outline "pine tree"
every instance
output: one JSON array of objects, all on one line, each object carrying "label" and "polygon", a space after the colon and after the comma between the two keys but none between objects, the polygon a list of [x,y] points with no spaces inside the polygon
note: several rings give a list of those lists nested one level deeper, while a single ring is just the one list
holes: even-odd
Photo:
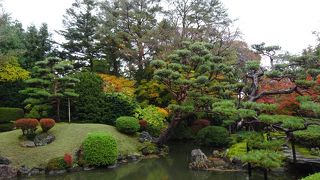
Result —
[{"label": "pine tree", "polygon": [[68,8],[64,17],[63,24],[65,29],[58,32],[65,38],[66,42],[62,44],[67,59],[75,61],[75,68],[89,67],[92,72],[93,68],[93,61],[99,58],[99,53],[96,36],[98,23],[97,18],[95,14],[95,9],[97,8],[97,4],[95,0],[76,0],[69,9]]},{"label": "pine tree", "polygon": [[168,56],[166,61],[162,60],[153,60],[151,65],[155,68],[154,78],[166,86],[166,88],[172,95],[176,103],[169,105],[174,114],[174,116],[168,128],[160,137],[158,142],[160,145],[166,142],[170,136],[173,129],[177,124],[181,122],[183,113],[188,112],[211,112],[211,106],[214,100],[221,98],[230,99],[234,96],[233,92],[236,87],[234,84],[232,71],[233,71],[232,65],[228,64],[228,60],[221,57],[212,55],[212,45],[207,43],[199,42],[191,43],[185,41],[183,49],[178,49]]},{"label": "pine tree", "polygon": [[24,102],[30,110],[29,116],[34,118],[47,117],[50,110],[54,109],[55,113],[55,117],[59,122],[60,118],[60,107],[61,101],[64,97],[68,97],[68,102],[70,102],[70,98],[78,96],[73,90],[74,84],[80,80],[73,78],[67,76],[73,68],[71,64],[58,58],[51,57],[44,60],[36,62],[31,79],[26,80],[28,87],[20,92],[24,94],[28,95],[28,98]]}]

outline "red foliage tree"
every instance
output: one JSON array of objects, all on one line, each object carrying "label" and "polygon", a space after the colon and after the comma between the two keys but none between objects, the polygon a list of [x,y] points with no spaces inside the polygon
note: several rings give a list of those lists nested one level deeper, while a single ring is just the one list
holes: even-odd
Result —
[{"label": "red foliage tree", "polygon": [[15,121],[15,126],[17,129],[21,129],[23,133],[23,135],[27,135],[34,134],[36,129],[39,124],[39,121],[36,119],[26,118],[22,118]]},{"label": "red foliage tree", "polygon": [[71,154],[67,153],[64,155],[64,162],[66,163],[67,167],[71,167],[73,163],[73,159]]},{"label": "red foliage tree", "polygon": [[47,118],[44,118],[40,119],[40,124],[43,132],[47,132],[48,131],[53,127],[54,127],[55,123],[55,120],[53,119]]}]

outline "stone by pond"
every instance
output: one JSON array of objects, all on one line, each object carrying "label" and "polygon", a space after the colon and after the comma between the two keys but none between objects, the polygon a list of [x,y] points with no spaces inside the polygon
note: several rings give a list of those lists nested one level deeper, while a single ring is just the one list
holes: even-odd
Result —
[{"label": "stone by pond", "polygon": [[40,133],[42,134],[37,134],[33,140],[34,141],[30,140],[25,140],[21,142],[20,141],[20,146],[24,147],[31,148],[38,146],[44,146],[51,143],[55,140],[55,136],[51,134],[47,133]]}]

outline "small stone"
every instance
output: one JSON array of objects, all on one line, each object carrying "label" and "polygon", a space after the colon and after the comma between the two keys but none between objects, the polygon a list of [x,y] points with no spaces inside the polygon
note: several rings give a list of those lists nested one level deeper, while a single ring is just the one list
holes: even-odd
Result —
[{"label": "small stone", "polygon": [[33,168],[29,171],[28,176],[32,176],[36,175],[45,174],[45,170],[42,168]]},{"label": "small stone", "polygon": [[27,176],[29,174],[30,170],[31,169],[29,169],[23,165],[23,166],[20,167],[18,171],[18,174],[23,176]]},{"label": "small stone", "polygon": [[0,179],[6,179],[13,178],[17,176],[17,169],[16,169],[13,167],[9,165],[7,165],[1,164],[0,167]]},{"label": "small stone", "polygon": [[78,166],[79,167],[73,167],[69,169],[69,172],[78,172],[83,170],[83,168]]},{"label": "small stone", "polygon": [[67,172],[66,170],[50,170],[48,174],[50,175],[54,175],[63,174]]},{"label": "small stone", "polygon": [[85,171],[89,171],[95,169],[94,167],[84,167],[83,170]]},{"label": "small stone", "polygon": [[55,136],[51,134],[46,133],[43,133],[41,134],[36,135],[35,139],[34,137],[34,144],[37,146],[44,146],[51,143],[55,140]]},{"label": "small stone", "polygon": [[113,169],[118,167],[118,166],[117,162],[116,164],[107,166],[108,169]]},{"label": "small stone", "polygon": [[0,164],[8,165],[11,164],[11,161],[8,159],[4,157],[0,156]]},{"label": "small stone", "polygon": [[218,150],[214,150],[212,153],[213,156],[215,157],[219,157],[220,155],[219,151]]},{"label": "small stone", "polygon": [[141,131],[141,135],[140,133],[138,140],[140,140],[138,141],[142,143],[146,141],[154,142],[157,140],[155,138],[151,136],[148,132],[144,131],[142,133]]},{"label": "small stone", "polygon": [[20,146],[24,147],[31,148],[35,147],[35,143],[33,141],[28,140],[20,142]]}]

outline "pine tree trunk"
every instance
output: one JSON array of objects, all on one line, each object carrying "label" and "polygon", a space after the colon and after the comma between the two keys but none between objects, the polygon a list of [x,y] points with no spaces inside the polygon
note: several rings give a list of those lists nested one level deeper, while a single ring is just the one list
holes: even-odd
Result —
[{"label": "pine tree trunk", "polygon": [[181,119],[180,113],[174,117],[168,127],[160,136],[157,142],[158,145],[161,146],[163,145],[170,139],[174,129]]},{"label": "pine tree trunk", "polygon": [[293,163],[296,163],[296,156],[295,143],[293,137],[291,140],[291,144],[293,159]]},{"label": "pine tree trunk", "polygon": [[60,99],[57,98],[56,102],[56,106],[57,110],[56,108],[57,114],[56,113],[57,118],[57,121],[60,121]]},{"label": "pine tree trunk", "polygon": [[70,124],[71,122],[71,117],[70,104],[70,99],[68,96],[68,120]]}]

